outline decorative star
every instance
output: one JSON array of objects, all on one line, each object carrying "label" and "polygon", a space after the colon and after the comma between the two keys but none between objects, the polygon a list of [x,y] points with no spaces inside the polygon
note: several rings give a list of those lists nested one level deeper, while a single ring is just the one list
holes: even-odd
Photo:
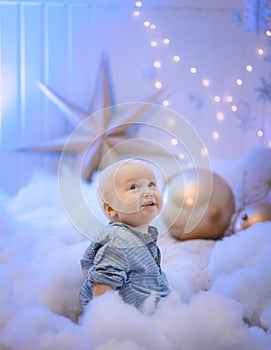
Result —
[{"label": "decorative star", "polygon": [[202,101],[201,97],[197,96],[193,94],[191,94],[188,96],[191,103],[194,104],[194,105],[197,110],[201,110],[203,105],[203,101]]},{"label": "decorative star", "polygon": [[[53,153],[70,153],[75,155],[75,164],[80,173],[81,177],[88,181],[90,181],[94,171],[98,169],[104,157],[109,153],[111,162],[120,159],[123,153],[133,154],[136,150],[137,154],[150,154],[159,155],[161,150],[150,149],[150,144],[143,140],[136,140],[136,136],[132,135],[133,126],[138,126],[138,120],[154,102],[158,99],[162,92],[160,91],[150,98],[148,102],[144,103],[127,105],[127,107],[118,111],[117,105],[113,105],[112,93],[109,82],[108,75],[108,66],[105,59],[102,59],[100,70],[96,84],[96,89],[93,96],[90,113],[86,113],[64,99],[54,92],[47,86],[40,82],[36,82],[43,93],[62,111],[65,118],[73,128],[73,132],[56,139],[41,143],[33,147],[23,148],[24,151],[32,152]],[[132,141],[127,143],[127,139]]]},{"label": "decorative star", "polygon": [[261,30],[265,31],[269,29],[269,19],[271,15],[270,4],[270,0],[243,0],[244,9],[242,11],[234,10],[233,13],[233,21],[240,27],[246,31],[254,31],[258,35]]},{"label": "decorative star", "polygon": [[142,72],[142,76],[145,78],[152,80],[157,76],[157,69],[154,68],[152,64],[151,66],[147,66],[145,67],[141,70]]},{"label": "decorative star", "polygon": [[262,77],[261,80],[262,85],[254,90],[258,92],[259,92],[258,99],[258,100],[262,100],[265,104],[265,102],[271,102],[271,82],[267,82],[267,80],[266,79]]},{"label": "decorative star", "polygon": [[249,104],[245,101],[239,101],[238,104],[238,109],[236,113],[234,115],[238,122],[238,126],[242,129],[244,133],[248,132],[249,130],[250,129],[254,127],[254,122],[255,120],[251,114],[251,108]]}]

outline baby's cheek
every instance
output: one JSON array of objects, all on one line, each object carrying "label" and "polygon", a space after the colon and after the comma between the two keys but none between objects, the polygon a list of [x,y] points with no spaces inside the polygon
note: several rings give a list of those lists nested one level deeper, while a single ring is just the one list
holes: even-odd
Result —
[{"label": "baby's cheek", "polygon": [[122,202],[122,212],[127,213],[133,213],[138,211],[138,201],[132,200],[134,201],[129,200],[125,200],[127,201]]},{"label": "baby's cheek", "polygon": [[157,200],[158,208],[161,209],[163,205],[163,199],[161,195],[157,195]]}]

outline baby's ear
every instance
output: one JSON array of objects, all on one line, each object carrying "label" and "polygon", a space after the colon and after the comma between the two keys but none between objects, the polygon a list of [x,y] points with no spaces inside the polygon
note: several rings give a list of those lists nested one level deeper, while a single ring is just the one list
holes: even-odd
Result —
[{"label": "baby's ear", "polygon": [[103,205],[103,209],[106,215],[111,218],[116,217],[117,215],[116,211],[106,202],[104,202]]}]

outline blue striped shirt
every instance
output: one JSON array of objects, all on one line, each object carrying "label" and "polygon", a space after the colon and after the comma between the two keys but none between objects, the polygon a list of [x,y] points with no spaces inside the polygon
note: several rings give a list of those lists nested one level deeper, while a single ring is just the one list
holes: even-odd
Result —
[{"label": "blue striped shirt", "polygon": [[92,298],[92,289],[94,283],[101,283],[116,287],[124,302],[131,304],[138,308],[142,308],[148,296],[153,295],[156,302],[162,297],[166,297],[170,291],[166,277],[160,266],[161,262],[161,258],[160,251],[156,243],[158,235],[156,227],[149,226],[148,234],[144,234],[131,228],[127,225],[120,223],[110,223],[107,227],[103,229],[91,243],[85,252],[80,262],[84,279],[80,292],[80,302],[83,309]]}]

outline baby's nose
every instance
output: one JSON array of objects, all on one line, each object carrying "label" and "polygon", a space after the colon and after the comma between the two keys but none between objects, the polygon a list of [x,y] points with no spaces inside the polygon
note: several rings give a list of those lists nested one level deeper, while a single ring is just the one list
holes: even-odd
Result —
[{"label": "baby's nose", "polygon": [[144,187],[142,195],[143,195],[143,197],[153,196],[152,195],[152,190],[147,186],[145,187]]}]

